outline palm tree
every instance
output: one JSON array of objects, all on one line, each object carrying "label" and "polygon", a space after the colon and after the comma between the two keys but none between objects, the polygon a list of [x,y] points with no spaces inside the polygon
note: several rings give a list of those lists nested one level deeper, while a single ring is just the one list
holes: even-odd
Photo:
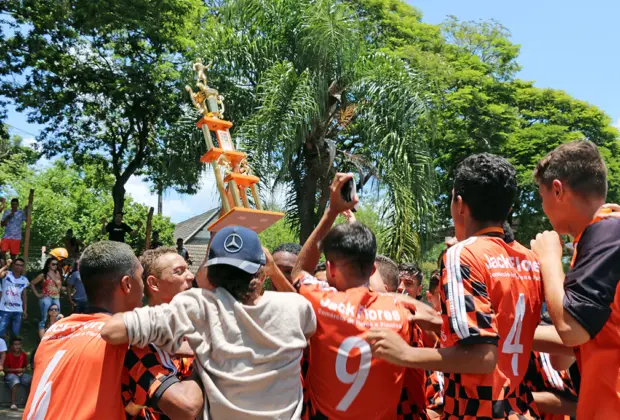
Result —
[{"label": "palm tree", "polygon": [[254,171],[273,188],[284,185],[287,190],[286,212],[288,220],[299,232],[301,242],[306,241],[328,204],[329,185],[336,170],[359,173],[359,187],[378,189],[384,237],[382,252],[397,258],[414,258],[420,251],[419,231],[424,228],[432,215],[434,186],[432,163],[425,140],[418,129],[421,119],[426,118],[429,89],[407,64],[390,53],[377,50],[361,31],[359,23],[345,3],[334,0],[231,0],[216,4],[205,24],[203,54],[213,61],[210,80],[226,97],[228,116],[237,126],[236,136],[249,155]]}]

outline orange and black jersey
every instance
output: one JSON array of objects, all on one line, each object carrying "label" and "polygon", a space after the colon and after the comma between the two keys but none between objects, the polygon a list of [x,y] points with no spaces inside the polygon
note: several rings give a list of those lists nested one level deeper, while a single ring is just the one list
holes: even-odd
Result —
[{"label": "orange and black jersey", "polygon": [[122,398],[126,409],[127,419],[148,419],[152,420],[159,419],[168,419],[168,417],[159,411],[158,402],[168,388],[181,380],[189,377],[192,358],[180,358],[169,354],[153,345],[141,348],[132,345],[126,353],[122,378]]},{"label": "orange and black jersey", "polygon": [[600,220],[596,217],[592,222],[575,240],[575,250],[570,270],[566,276],[564,285],[565,295],[563,303],[564,309],[590,334],[591,339],[577,349],[576,354],[581,373],[577,418],[618,418],[620,410],[620,220],[613,218]]},{"label": "orange and black jersey", "polygon": [[[551,363],[549,354],[540,352],[532,352],[529,365],[524,380],[526,384],[532,392],[550,392],[569,401],[577,402],[577,395],[575,391],[573,383],[567,371],[558,371],[554,369]],[[565,420],[566,416],[560,415],[549,414],[541,412],[541,420]]]},{"label": "orange and black jersey", "polygon": [[[305,393],[305,403],[304,418],[318,419],[347,419],[370,418],[378,420],[413,419],[423,418],[412,412],[411,400],[425,402],[416,397],[417,391],[402,400],[405,375],[405,368],[397,366],[378,358],[373,358],[370,346],[362,336],[373,327],[389,328],[397,332],[406,342],[416,345],[417,339],[408,318],[409,310],[399,301],[390,296],[373,292],[366,287],[360,287],[339,291],[308,275],[296,282],[295,286],[299,293],[311,302],[317,318],[317,330],[310,340],[309,365],[304,381]],[[421,379],[421,389],[425,380]]]},{"label": "orange and black jersey", "polygon": [[493,344],[498,346],[498,363],[493,373],[485,375],[444,373],[444,419],[516,419],[527,418],[534,411],[531,393],[522,383],[528,364],[535,330],[539,322],[543,298],[543,289],[538,260],[532,252],[516,242],[506,244],[501,237],[474,236],[451,247],[444,257],[440,290],[443,322],[441,337],[443,347],[483,344]]}]

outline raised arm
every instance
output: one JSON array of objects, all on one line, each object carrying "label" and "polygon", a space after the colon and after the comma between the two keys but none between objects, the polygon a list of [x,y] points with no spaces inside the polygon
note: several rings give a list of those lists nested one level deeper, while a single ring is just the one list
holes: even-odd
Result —
[{"label": "raised arm", "polygon": [[130,234],[131,237],[135,237],[139,232],[142,226],[142,222],[140,221],[137,222],[137,227],[136,229],[131,231]]},{"label": "raised arm", "polygon": [[206,328],[207,316],[203,306],[199,301],[201,297],[202,290],[193,289],[175,296],[171,303],[152,307],[137,308],[132,311],[114,315],[105,325],[101,333],[102,338],[112,344],[130,344],[143,347],[149,344],[154,344],[170,353],[175,353],[180,347],[185,336],[194,333],[197,325],[202,325]]},{"label": "raised arm", "polygon": [[337,173],[330,187],[330,201],[329,206],[317,226],[303,246],[292,273],[292,278],[295,280],[307,274],[312,274],[320,258],[321,252],[321,242],[329,232],[338,215],[343,212],[353,209],[360,199],[355,195],[349,203],[342,198],[341,192],[343,187],[349,180],[353,178],[353,174]]},{"label": "raised arm", "polygon": [[10,260],[9,258],[6,263],[3,267],[0,267],[0,279],[4,278],[6,275],[10,266],[11,266],[12,262],[11,258]]}]

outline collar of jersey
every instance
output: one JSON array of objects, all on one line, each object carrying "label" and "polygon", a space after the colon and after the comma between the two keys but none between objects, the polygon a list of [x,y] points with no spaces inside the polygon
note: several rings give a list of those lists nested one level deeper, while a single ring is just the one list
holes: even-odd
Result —
[{"label": "collar of jersey", "polygon": [[488,227],[477,232],[473,235],[471,235],[475,237],[478,236],[490,236],[499,235],[503,237],[504,233],[504,232],[503,228],[497,227]]}]

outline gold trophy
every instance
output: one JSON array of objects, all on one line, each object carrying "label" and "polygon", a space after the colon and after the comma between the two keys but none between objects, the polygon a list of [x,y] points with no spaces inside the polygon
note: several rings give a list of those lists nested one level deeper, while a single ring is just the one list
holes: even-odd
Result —
[{"label": "gold trophy", "polygon": [[[205,73],[211,64],[204,66],[199,58],[193,66],[193,70],[197,73],[197,92],[193,92],[191,86],[185,86],[194,105],[202,115],[196,126],[202,130],[208,151],[201,158],[201,162],[210,163],[213,169],[222,204],[222,211],[219,219],[208,227],[208,231],[215,232],[229,225],[240,225],[251,229],[258,233],[266,229],[284,216],[282,213],[263,210],[258,191],[259,178],[252,175],[247,160],[247,154],[235,150],[229,131],[233,124],[228,121],[224,120],[224,97],[215,89],[209,87]],[[256,208],[250,208],[247,192],[249,188]],[[214,146],[212,132],[216,135],[218,147]]]}]

